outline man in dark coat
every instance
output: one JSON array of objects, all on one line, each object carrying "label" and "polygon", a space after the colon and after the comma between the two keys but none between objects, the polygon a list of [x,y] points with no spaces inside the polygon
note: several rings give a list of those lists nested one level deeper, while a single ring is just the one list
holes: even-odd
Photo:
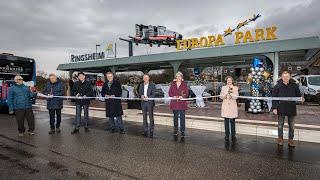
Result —
[{"label": "man in dark coat", "polygon": [[[119,129],[121,134],[125,134],[125,132],[122,117],[123,113],[121,101],[120,99],[112,99],[112,97],[121,97],[122,93],[122,90],[121,85],[119,81],[115,80],[112,72],[107,72],[106,74],[107,80],[103,85],[101,93],[102,97],[110,97],[110,99],[106,99],[105,101],[106,109],[106,117],[109,117],[109,120],[111,128],[110,129],[111,133],[115,133],[114,132],[117,125]],[[117,124],[116,126],[115,120],[113,119],[116,119]]]},{"label": "man in dark coat", "polygon": [[76,113],[75,126],[73,132],[72,130],[72,134],[79,133],[80,126],[81,122],[81,114],[82,108],[84,112],[85,130],[87,132],[89,131],[88,127],[89,119],[89,109],[90,99],[85,98],[87,97],[91,97],[93,96],[93,92],[92,87],[90,82],[85,79],[85,75],[83,72],[79,72],[78,75],[78,81],[74,83],[73,90],[73,94],[77,97],[79,97],[80,98],[75,100],[76,108]]},{"label": "man in dark coat", "polygon": [[139,93],[139,94],[142,99],[141,104],[143,115],[143,126],[144,130],[143,134],[146,138],[148,136],[148,132],[149,130],[148,126],[147,115],[149,115],[150,125],[150,138],[153,138],[154,126],[154,118],[153,109],[155,104],[154,100],[148,100],[148,98],[155,98],[155,93],[156,87],[155,89],[155,84],[150,82],[150,78],[148,74],[143,75],[143,79],[144,83],[140,84]]},{"label": "man in dark coat", "polygon": [[[288,118],[289,131],[289,135],[288,146],[293,147],[295,146],[293,141],[294,135],[294,120],[297,113],[296,110],[296,102],[294,101],[273,101],[272,107],[273,111],[273,113],[278,115],[278,139],[277,141],[278,145],[282,146],[283,144],[283,128],[286,115]],[[300,92],[299,87],[293,79],[291,79],[291,74],[287,71],[283,71],[285,72],[282,72],[281,78],[278,82],[274,87],[272,91],[272,97],[301,97],[301,93]],[[302,100],[304,100],[303,97]]]},{"label": "man in dark coat", "polygon": [[[54,134],[55,132],[59,133],[61,132],[60,128],[61,118],[61,110],[63,107],[63,98],[48,98],[47,101],[47,109],[49,110],[50,122],[50,129],[49,134]],[[49,80],[47,83],[43,92],[43,94],[50,96],[63,96],[64,94],[64,86],[62,82],[57,77],[54,73],[49,75]]]}]

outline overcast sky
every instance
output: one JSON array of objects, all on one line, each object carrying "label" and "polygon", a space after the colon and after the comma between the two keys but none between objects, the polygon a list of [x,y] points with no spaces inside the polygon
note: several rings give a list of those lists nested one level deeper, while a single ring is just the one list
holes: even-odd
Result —
[{"label": "overcast sky", "polygon": [[[8,52],[16,55],[36,58],[39,68],[49,72],[54,72],[58,64],[67,62],[71,54],[81,54],[95,52],[95,44],[101,44],[101,50],[105,49],[106,44],[110,42],[117,42],[118,52],[119,57],[128,55],[127,43],[119,41],[118,37],[126,37],[135,33],[134,24],[141,24],[161,25],[185,35],[183,37],[197,37],[203,35],[222,33],[228,26],[235,27],[237,23],[250,17],[254,14],[259,13],[263,16],[247,28],[264,27],[274,25],[278,26],[277,38],[282,39],[311,36],[320,36],[320,0],[260,0],[256,1],[248,0],[223,0],[219,1],[207,0],[159,0],[118,0],[114,1],[106,0],[0,0],[0,52]],[[147,45],[134,46],[134,55],[145,54],[150,50]],[[168,51],[175,51],[175,47],[159,48],[155,46],[151,49],[151,53],[156,53]]]}]

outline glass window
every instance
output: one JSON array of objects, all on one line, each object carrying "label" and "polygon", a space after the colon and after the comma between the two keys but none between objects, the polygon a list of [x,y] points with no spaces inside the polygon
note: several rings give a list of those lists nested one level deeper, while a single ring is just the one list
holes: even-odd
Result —
[{"label": "glass window", "polygon": [[312,77],[308,77],[309,84],[312,85],[320,86],[320,76],[316,76]]}]

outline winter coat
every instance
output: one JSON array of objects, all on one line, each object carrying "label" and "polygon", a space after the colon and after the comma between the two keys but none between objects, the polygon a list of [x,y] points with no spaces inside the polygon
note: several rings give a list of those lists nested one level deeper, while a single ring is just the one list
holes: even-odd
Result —
[{"label": "winter coat", "polygon": [[7,102],[9,107],[9,111],[13,111],[17,109],[31,109],[32,107],[33,98],[37,97],[36,96],[36,93],[31,92],[28,86],[27,86],[23,84],[19,85],[16,84],[9,88],[8,95],[8,97]]},{"label": "winter coat", "polygon": [[[147,94],[148,98],[155,98],[156,96],[155,92],[156,90],[155,84],[150,82],[149,83],[147,91]],[[144,83],[141,83],[139,89],[139,93],[140,97],[144,95]],[[155,103],[154,100],[151,100],[147,101],[141,100],[141,104],[147,103],[151,103],[154,107]]]},{"label": "winter coat", "polygon": [[[62,82],[58,79],[57,78],[57,82],[53,83],[52,83],[49,81],[47,82],[44,91],[43,89],[43,94],[48,95],[59,96],[63,96],[64,94],[64,86]],[[47,101],[47,109],[62,109],[63,107],[63,99],[61,98],[48,98]]]},{"label": "winter coat", "polygon": [[[228,87],[227,85],[222,87],[220,95],[221,95],[220,98],[223,99],[222,105],[221,108],[221,117],[226,118],[237,118],[238,116],[238,108],[236,98],[235,96],[238,96],[238,87],[236,86],[232,86],[229,90],[229,85]],[[224,99],[224,95],[225,96],[229,94],[233,97],[229,99]]]},{"label": "winter coat", "polygon": [[[82,81],[84,82],[78,81],[76,81],[73,86],[72,94],[75,96],[78,94],[80,95],[78,96],[83,96],[92,97],[93,95],[93,91],[92,86],[90,82],[86,80]],[[75,101],[76,105],[89,105],[90,103],[90,99],[76,99]]]},{"label": "winter coat", "polygon": [[[106,110],[106,117],[116,117],[121,116],[123,115],[123,111],[121,101],[120,99],[107,99],[105,100]],[[101,94],[103,98],[104,97],[107,95],[113,95],[116,97],[121,97],[122,93],[122,90],[120,82],[116,80],[113,80],[111,83],[110,89],[108,85],[108,81],[105,82],[102,88]]]},{"label": "winter coat", "polygon": [[[170,97],[181,96],[184,98],[187,98],[189,96],[189,92],[187,84],[183,81],[182,81],[180,86],[178,89],[176,82],[177,81],[173,81],[170,86],[169,91],[169,95]],[[171,100],[170,105],[170,109],[173,110],[187,110],[188,108],[188,102],[183,100]]]},{"label": "winter coat", "polygon": [[[292,78],[286,86],[283,82],[281,78],[276,85],[274,87],[272,91],[272,97],[301,97],[301,94],[298,86]],[[297,114],[296,109],[296,102],[294,101],[273,101],[272,105],[272,109],[277,109],[278,116],[279,115],[290,116],[294,116]]]}]

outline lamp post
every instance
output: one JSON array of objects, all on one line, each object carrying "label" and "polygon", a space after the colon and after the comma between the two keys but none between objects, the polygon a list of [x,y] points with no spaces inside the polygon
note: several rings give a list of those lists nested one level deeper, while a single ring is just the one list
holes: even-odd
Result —
[{"label": "lamp post", "polygon": [[97,44],[96,46],[96,50],[95,59],[97,59],[97,55],[98,51],[97,53],[97,48],[100,47],[100,44]]}]

